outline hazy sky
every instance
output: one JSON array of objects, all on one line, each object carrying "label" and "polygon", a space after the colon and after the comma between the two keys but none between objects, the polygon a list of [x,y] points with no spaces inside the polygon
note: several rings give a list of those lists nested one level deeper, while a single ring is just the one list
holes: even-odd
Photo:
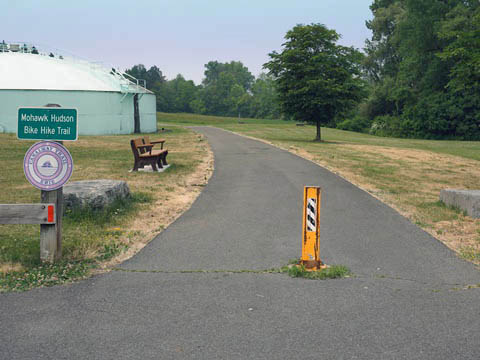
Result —
[{"label": "hazy sky", "polygon": [[0,0],[0,40],[25,42],[57,48],[87,59],[111,64],[123,70],[141,62],[148,68],[156,64],[169,80],[179,73],[199,84],[203,76],[204,64],[212,60],[223,62],[234,60],[243,62],[256,77],[262,70],[262,64],[268,61],[268,52],[280,49],[285,33],[297,24],[322,23],[342,34],[341,44],[362,48],[365,40],[370,34],[364,22],[372,17],[369,6],[373,0],[255,0],[232,1],[206,0],[201,1],[173,0],[116,0]]}]

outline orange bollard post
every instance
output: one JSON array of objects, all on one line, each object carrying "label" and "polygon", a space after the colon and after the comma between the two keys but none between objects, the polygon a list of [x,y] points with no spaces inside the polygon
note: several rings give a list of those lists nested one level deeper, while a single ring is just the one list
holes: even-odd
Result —
[{"label": "orange bollard post", "polygon": [[303,226],[302,235],[302,256],[300,261],[300,265],[304,265],[307,270],[312,271],[320,270],[325,267],[320,258],[320,221],[321,199],[321,188],[319,187],[305,186],[304,191]]}]

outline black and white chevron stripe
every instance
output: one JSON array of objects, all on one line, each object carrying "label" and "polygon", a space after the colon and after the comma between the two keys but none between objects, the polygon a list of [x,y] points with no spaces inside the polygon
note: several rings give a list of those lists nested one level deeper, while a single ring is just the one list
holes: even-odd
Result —
[{"label": "black and white chevron stripe", "polygon": [[313,232],[316,231],[316,199],[314,198],[308,198],[307,205],[307,219],[306,223],[307,231]]}]

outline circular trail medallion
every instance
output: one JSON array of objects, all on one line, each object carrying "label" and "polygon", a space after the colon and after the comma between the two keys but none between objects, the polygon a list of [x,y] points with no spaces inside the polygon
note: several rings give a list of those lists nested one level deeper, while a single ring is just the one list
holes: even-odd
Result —
[{"label": "circular trail medallion", "polygon": [[25,176],[32,185],[42,190],[51,191],[61,187],[70,179],[73,169],[73,160],[68,150],[62,145],[55,142],[43,141],[32,145],[25,155],[24,162],[24,168]]}]

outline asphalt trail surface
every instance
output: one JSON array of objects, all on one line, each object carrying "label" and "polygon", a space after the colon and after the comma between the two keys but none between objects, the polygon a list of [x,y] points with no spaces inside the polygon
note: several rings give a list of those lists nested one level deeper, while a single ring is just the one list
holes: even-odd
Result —
[{"label": "asphalt trail surface", "polygon": [[[137,255],[123,264],[121,269],[71,285],[0,295],[0,359],[480,359],[480,289],[468,287],[480,283],[480,272],[472,265],[459,259],[441,243],[377,200],[339,177],[308,161],[268,145],[213,128],[201,127],[195,129],[206,135],[215,153],[215,171],[209,183],[190,210],[164,231]],[[285,275],[261,273],[263,269],[282,266],[300,254],[302,192],[305,185],[321,186],[323,190],[321,221],[321,257],[326,263],[347,265],[356,276],[347,279],[320,281],[292,279]],[[234,273],[229,271],[258,270],[259,273]]]}]

